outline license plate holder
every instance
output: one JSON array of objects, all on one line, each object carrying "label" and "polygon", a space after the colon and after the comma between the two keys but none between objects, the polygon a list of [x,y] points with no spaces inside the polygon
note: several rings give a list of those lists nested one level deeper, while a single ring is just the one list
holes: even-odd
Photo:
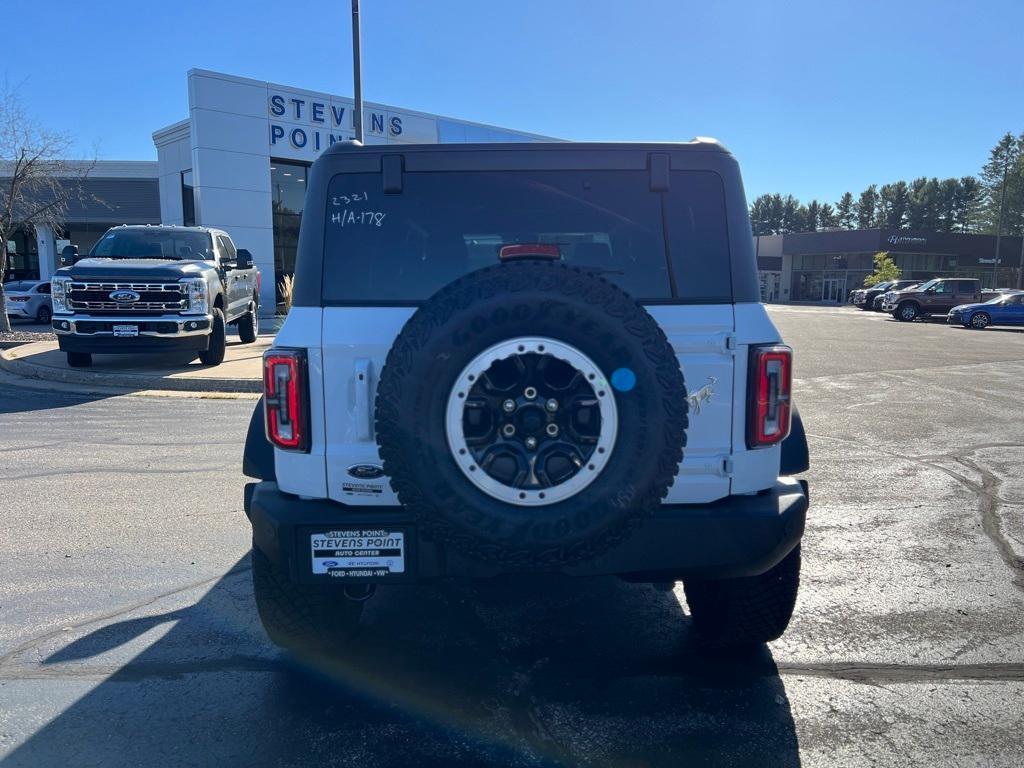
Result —
[{"label": "license plate holder", "polygon": [[341,526],[329,529],[325,528],[308,532],[309,572],[314,579],[364,580],[375,581],[400,579],[407,575],[409,564],[409,536],[407,530],[385,525],[374,528],[363,526]]},{"label": "license plate holder", "polygon": [[114,337],[137,337],[139,334],[139,328],[137,325],[115,324],[112,329]]}]

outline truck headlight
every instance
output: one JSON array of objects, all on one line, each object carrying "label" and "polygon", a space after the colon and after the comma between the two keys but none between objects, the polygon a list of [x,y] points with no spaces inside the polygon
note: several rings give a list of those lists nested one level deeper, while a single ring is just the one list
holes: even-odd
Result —
[{"label": "truck headlight", "polygon": [[71,278],[67,277],[56,277],[51,280],[51,296],[52,312],[55,314],[70,314],[71,311],[68,304],[69,298]]},{"label": "truck headlight", "polygon": [[186,293],[187,299],[187,309],[184,310],[183,314],[199,315],[207,315],[209,310],[208,293],[208,288],[206,279],[201,277],[194,277],[192,278],[185,278],[180,281]]}]

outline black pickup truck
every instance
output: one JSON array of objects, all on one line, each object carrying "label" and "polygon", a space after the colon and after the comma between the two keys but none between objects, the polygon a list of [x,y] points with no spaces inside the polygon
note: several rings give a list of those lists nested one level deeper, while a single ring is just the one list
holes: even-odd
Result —
[{"label": "black pickup truck", "polygon": [[79,259],[75,246],[67,246],[61,256],[62,266],[52,278],[53,329],[71,367],[91,366],[93,353],[195,351],[205,365],[217,365],[224,360],[227,324],[237,324],[240,339],[247,343],[255,341],[258,334],[260,274],[247,250],[236,248],[227,232],[203,227],[121,225],[107,231],[84,258]]}]

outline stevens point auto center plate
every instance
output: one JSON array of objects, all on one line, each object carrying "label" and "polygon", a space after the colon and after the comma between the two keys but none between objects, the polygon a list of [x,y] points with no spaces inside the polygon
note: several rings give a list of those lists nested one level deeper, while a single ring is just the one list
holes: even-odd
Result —
[{"label": "stevens point auto center plate", "polygon": [[405,532],[382,529],[346,529],[310,534],[312,569],[313,574],[356,578],[379,578],[403,573],[405,569]]}]

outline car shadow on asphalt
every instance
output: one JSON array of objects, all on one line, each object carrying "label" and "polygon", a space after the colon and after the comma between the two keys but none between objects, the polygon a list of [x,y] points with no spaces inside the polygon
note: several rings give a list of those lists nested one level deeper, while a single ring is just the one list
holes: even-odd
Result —
[{"label": "car shadow on asphalt", "polygon": [[[336,654],[287,658],[271,648],[257,623],[246,557],[197,601],[101,623],[64,646],[37,649],[44,660],[34,668],[53,685],[83,679],[108,665],[113,671],[12,751],[0,766],[188,764],[434,766],[716,765],[799,766],[797,738],[785,688],[767,647],[747,656],[714,656],[696,647],[678,593],[607,579],[443,583],[435,587],[382,587],[367,606],[359,635]],[[164,632],[147,646],[143,634]]]},{"label": "car shadow on asphalt", "polygon": [[46,382],[9,375],[0,372],[0,416],[64,408],[107,399],[120,393],[93,393],[68,391],[55,389]]}]

